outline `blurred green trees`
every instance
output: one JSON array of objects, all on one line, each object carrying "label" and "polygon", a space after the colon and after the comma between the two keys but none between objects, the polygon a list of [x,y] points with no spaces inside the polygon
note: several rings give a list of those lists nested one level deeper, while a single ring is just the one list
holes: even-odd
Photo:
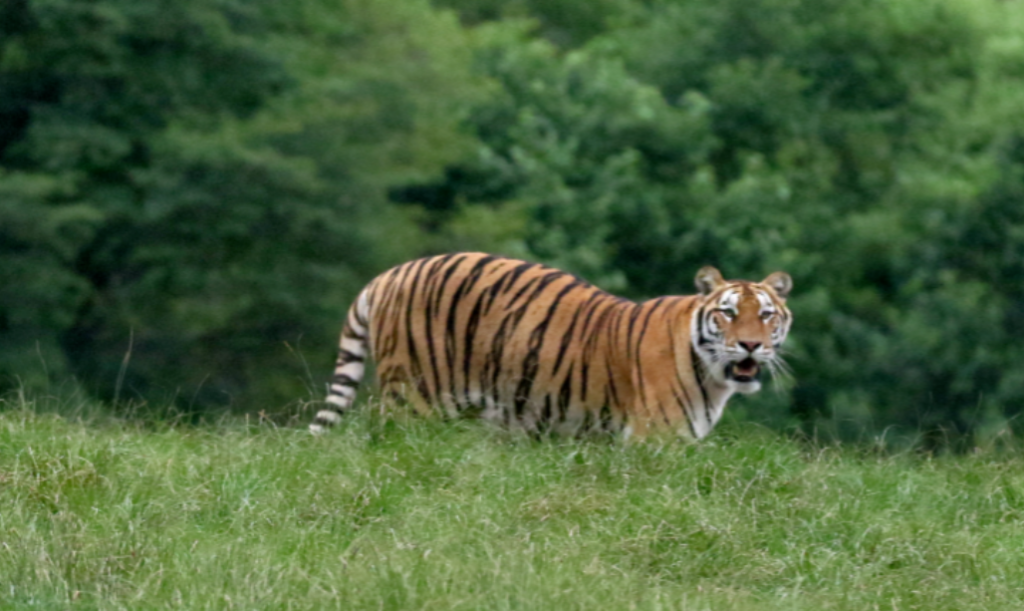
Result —
[{"label": "blurred green trees", "polygon": [[366,278],[392,262],[417,254],[414,222],[386,202],[389,185],[428,178],[469,145],[458,129],[463,107],[473,98],[464,33],[454,17],[435,12],[425,3],[300,1],[196,0],[139,3],[128,0],[34,0],[4,4],[0,107],[4,127],[0,151],[0,366],[10,386],[14,374],[30,380],[46,368],[55,376],[75,375],[103,397],[123,393],[163,400],[169,395],[199,405],[242,401],[264,407],[296,395],[306,377],[303,361],[284,344],[314,356],[328,352],[346,301]]},{"label": "blurred green trees", "polygon": [[319,388],[345,307],[360,285],[393,262],[441,250],[480,249],[543,260],[634,298],[691,291],[694,270],[711,262],[733,277],[756,277],[784,268],[795,277],[791,385],[735,404],[747,417],[846,437],[887,430],[923,432],[935,441],[995,431],[1024,407],[1024,355],[1015,340],[1024,324],[1024,68],[1024,8],[994,0],[721,0],[494,2],[487,0],[303,0],[291,3],[218,0],[136,3],[125,0],[13,0],[0,8],[0,368],[6,384],[70,374],[103,397],[171,395],[199,407],[229,403],[266,409]]}]

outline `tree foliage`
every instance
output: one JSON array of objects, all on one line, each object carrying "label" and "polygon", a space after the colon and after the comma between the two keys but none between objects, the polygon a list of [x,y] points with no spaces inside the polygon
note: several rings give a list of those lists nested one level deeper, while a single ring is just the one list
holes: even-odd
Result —
[{"label": "tree foliage", "polygon": [[415,254],[415,225],[387,203],[388,184],[426,178],[465,146],[457,128],[461,109],[472,96],[461,29],[452,17],[435,13],[425,3],[343,2],[308,0],[287,4],[228,0],[138,3],[125,0],[32,0],[6,6],[2,64],[5,130],[0,147],[0,238],[2,245],[0,320],[4,372],[26,376],[41,372],[40,357],[53,375],[73,373],[108,398],[119,391],[119,371],[125,367],[124,389],[141,397],[180,396],[200,405],[260,398],[262,404],[297,394],[304,366],[285,344],[322,350],[332,343],[342,304],[368,275],[388,264]]},{"label": "tree foliage", "polygon": [[[170,393],[201,407],[228,402],[269,406],[322,376],[342,312],[360,285],[392,262],[440,250],[483,249],[543,260],[633,297],[691,292],[693,271],[710,262],[735,277],[759,277],[780,268],[794,275],[793,383],[737,405],[749,417],[845,436],[892,429],[923,433],[935,440],[993,432],[1020,413],[1024,391],[1016,336],[1024,324],[1024,122],[1018,110],[1024,103],[1024,14],[1016,4],[987,0],[722,0],[495,2],[488,0],[303,0],[292,3],[222,0],[140,3],[123,0],[11,0],[0,11],[0,371],[10,380],[71,373],[101,395]],[[311,357],[311,379],[297,354]]]}]

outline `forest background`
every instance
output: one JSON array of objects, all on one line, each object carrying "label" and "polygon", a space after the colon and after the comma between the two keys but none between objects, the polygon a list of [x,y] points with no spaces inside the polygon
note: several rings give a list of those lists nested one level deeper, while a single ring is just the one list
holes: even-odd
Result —
[{"label": "forest background", "polygon": [[189,0],[7,0],[0,5],[0,389],[84,393],[118,405],[168,404],[199,414],[225,410],[282,413],[322,394],[345,309],[362,284],[389,266],[427,253],[475,249],[538,260],[576,273],[604,288],[635,299],[692,292],[695,270],[712,263],[728,276],[757,279],[780,268],[793,275],[795,324],[788,347],[793,382],[731,404],[734,416],[839,439],[911,432],[935,443],[991,436],[1010,429],[1024,403],[1024,193],[1024,4],[989,0]]}]

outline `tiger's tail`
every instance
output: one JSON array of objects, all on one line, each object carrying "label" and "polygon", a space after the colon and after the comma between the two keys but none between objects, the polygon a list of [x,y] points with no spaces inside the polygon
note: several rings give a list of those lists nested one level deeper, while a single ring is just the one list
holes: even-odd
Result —
[{"label": "tiger's tail", "polygon": [[365,371],[365,361],[369,353],[369,317],[368,290],[363,290],[349,310],[340,337],[338,357],[329,386],[324,408],[319,410],[310,426],[310,432],[316,435],[324,433],[329,428],[341,422],[343,416],[351,406],[356,396],[356,391]]}]

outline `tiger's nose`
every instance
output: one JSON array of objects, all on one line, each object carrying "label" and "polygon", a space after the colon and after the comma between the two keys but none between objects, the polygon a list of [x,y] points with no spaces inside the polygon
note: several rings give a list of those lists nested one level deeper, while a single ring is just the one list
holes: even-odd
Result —
[{"label": "tiger's nose", "polygon": [[739,341],[738,343],[750,353],[753,353],[762,345],[761,342],[751,342]]}]

